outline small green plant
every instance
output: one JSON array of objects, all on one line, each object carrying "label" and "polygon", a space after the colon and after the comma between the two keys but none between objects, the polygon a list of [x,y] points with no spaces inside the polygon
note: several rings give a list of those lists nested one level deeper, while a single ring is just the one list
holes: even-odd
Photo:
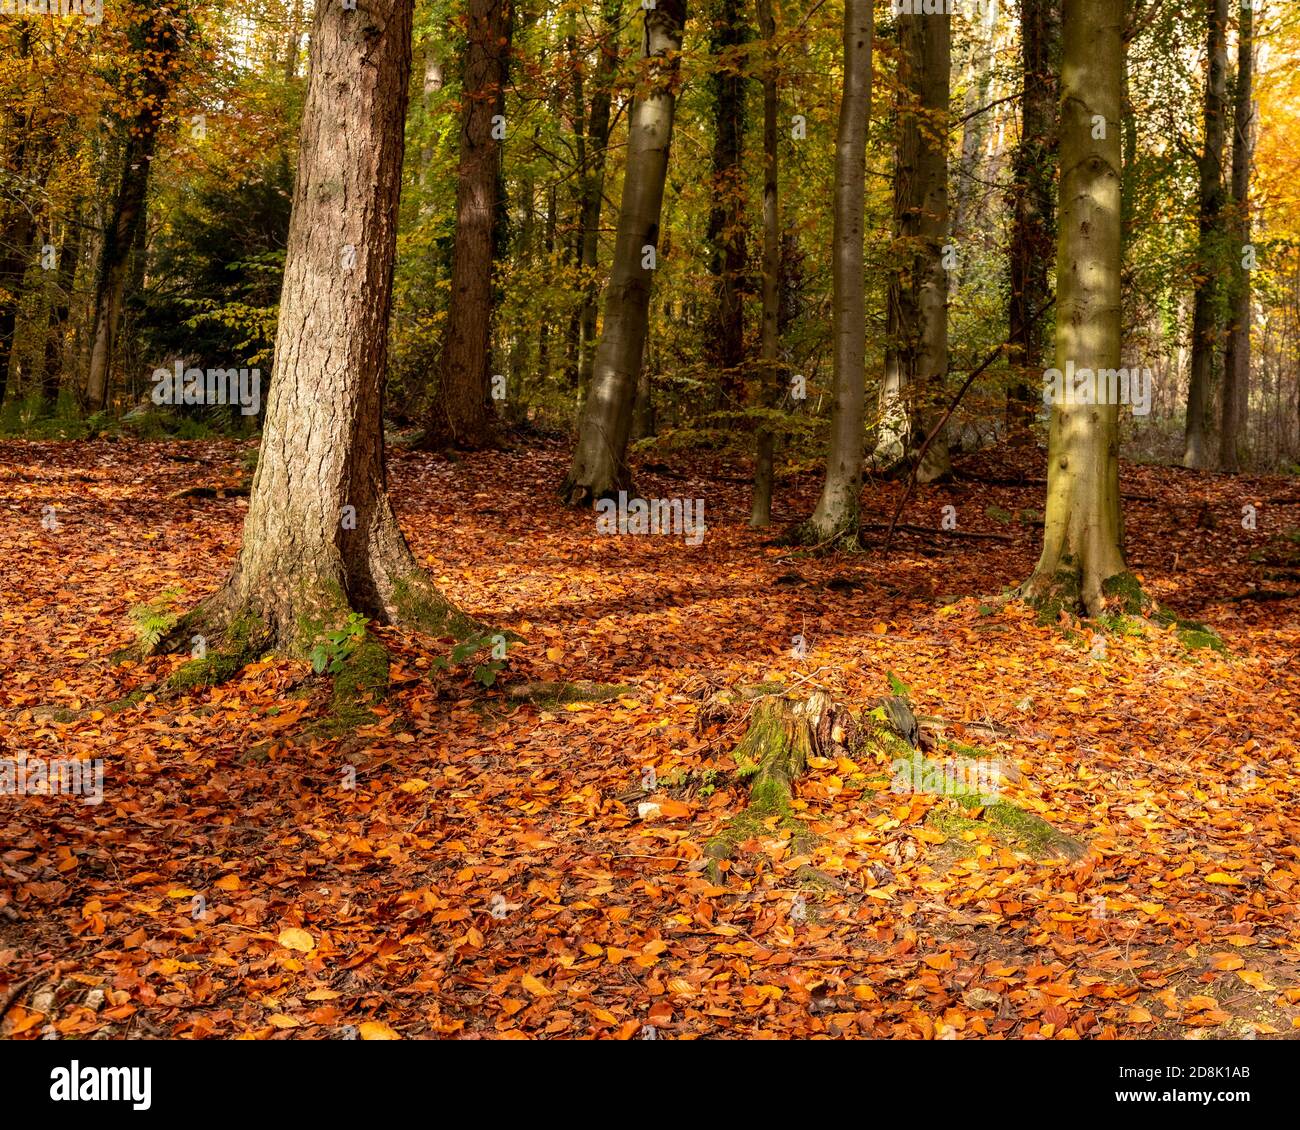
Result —
[{"label": "small green plant", "polygon": [[891,693],[895,696],[910,700],[913,696],[911,688],[904,683],[891,671],[886,671],[887,677],[890,687]]},{"label": "small green plant", "polygon": [[475,666],[473,678],[485,687],[491,687],[506,664],[509,641],[505,635],[497,631],[487,630],[469,636],[459,642],[447,656],[433,659],[432,668],[448,670],[465,662],[484,649],[490,649],[490,660]]},{"label": "small green plant", "polygon": [[368,617],[353,611],[342,628],[328,632],[314,644],[307,655],[316,674],[326,673],[338,675],[365,636]]},{"label": "small green plant", "polygon": [[177,616],[172,607],[183,593],[181,589],[173,587],[167,589],[151,601],[133,606],[128,613],[133,623],[141,644],[147,648],[152,648],[176,622]]}]

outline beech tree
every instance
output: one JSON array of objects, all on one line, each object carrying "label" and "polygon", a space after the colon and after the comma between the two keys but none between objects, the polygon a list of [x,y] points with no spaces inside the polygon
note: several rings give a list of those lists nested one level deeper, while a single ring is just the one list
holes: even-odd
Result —
[{"label": "beech tree", "polygon": [[[764,172],[762,201],[763,239],[761,274],[761,319],[759,387],[761,406],[766,407],[779,373],[779,321],[780,255],[779,151],[777,141],[777,53],[772,0],[758,0],[759,32],[765,41],[765,63],[762,75]],[[764,529],[770,522],[776,437],[771,427],[764,423],[756,431],[755,464],[750,526]]]},{"label": "beech tree", "polygon": [[1020,0],[1022,102],[1021,107],[1021,137],[1013,161],[1014,182],[1011,190],[1012,230],[1009,255],[1008,360],[1016,376],[1007,396],[1007,426],[1026,427],[1034,420],[1039,393],[1035,377],[1041,375],[1046,333],[1040,315],[1050,294],[1049,276],[1055,253],[1055,213],[1058,73],[1060,61],[1060,10],[1056,0]]},{"label": "beech tree", "polygon": [[164,648],[188,648],[195,634],[222,647],[202,661],[215,677],[249,655],[268,649],[300,653],[356,611],[381,622],[402,622],[436,633],[466,634],[472,623],[443,597],[414,560],[386,495],[382,398],[402,161],[414,0],[371,0],[351,11],[338,4],[316,4],[311,34],[307,90],[267,415],[238,558],[224,585],[185,616],[162,641]]},{"label": "beech tree", "polygon": [[1190,374],[1185,431],[1184,466],[1203,470],[1211,465],[1208,430],[1210,398],[1214,360],[1220,341],[1220,318],[1217,310],[1224,213],[1223,169],[1226,129],[1227,97],[1226,77],[1227,65],[1226,40],[1228,0],[1206,0],[1207,24],[1207,74],[1204,107],[1204,139],[1199,164],[1198,246],[1193,303]]},{"label": "beech tree", "polygon": [[832,244],[833,302],[832,322],[834,395],[830,425],[830,440],[824,485],[814,513],[797,534],[797,539],[819,543],[841,538],[857,540],[864,442],[865,322],[864,266],[866,138],[870,115],[874,18],[872,0],[845,0],[843,35],[843,86],[835,155],[834,224]]},{"label": "beech tree", "polygon": [[1234,116],[1231,179],[1232,216],[1234,239],[1230,252],[1229,319],[1221,397],[1219,467],[1226,471],[1239,471],[1247,417],[1250,377],[1251,341],[1251,248],[1250,187],[1253,152],[1253,12],[1250,3],[1243,3],[1240,9],[1237,37],[1237,64],[1234,88]]},{"label": "beech tree", "polygon": [[[1071,361],[1075,371],[1119,368],[1121,353],[1121,104],[1125,0],[1064,0],[1062,69],[1056,354],[1055,367],[1063,372]],[[1051,407],[1044,537],[1041,558],[1021,591],[1027,600],[1038,605],[1057,603],[1095,615],[1103,609],[1107,596],[1130,583],[1121,544],[1117,403],[1075,403],[1058,397]]]},{"label": "beech tree", "polygon": [[661,0],[644,12],[643,57],[649,90],[636,99],[629,118],[626,169],[610,280],[606,291],[604,318],[572,463],[560,493],[572,505],[581,505],[609,495],[629,485],[626,457],[636,390],[647,334],[652,281],[659,247],[659,225],[670,150],[680,52],[687,12],[685,0]]},{"label": "beech tree", "polygon": [[130,255],[143,229],[151,168],[168,101],[177,82],[176,70],[191,22],[184,0],[141,0],[139,18],[131,33],[132,46],[137,55],[138,85],[133,119],[123,123],[125,134],[121,165],[107,227],[103,235],[95,278],[90,354],[84,389],[84,402],[91,412],[108,406],[111,390],[111,367],[127,286]]},{"label": "beech tree", "polygon": [[710,271],[714,277],[716,338],[714,343],[715,361],[719,371],[718,391],[727,399],[738,401],[741,390],[741,366],[744,359],[744,297],[742,287],[747,258],[744,224],[744,177],[743,160],[746,119],[745,79],[742,71],[740,51],[748,38],[739,0],[711,0],[709,36],[713,67],[710,84],[713,107],[712,199],[706,236],[711,250]]},{"label": "beech tree", "polygon": [[[916,7],[899,15],[899,118],[894,181],[895,266],[889,278],[885,370],[880,393],[882,419],[874,461],[885,468],[914,458],[942,412],[941,397],[948,366],[947,277],[944,260],[949,224],[947,151],[950,90],[950,16],[945,8],[930,15]],[[931,444],[917,473],[918,482],[930,482],[948,475],[951,469],[946,438],[940,433]]]}]

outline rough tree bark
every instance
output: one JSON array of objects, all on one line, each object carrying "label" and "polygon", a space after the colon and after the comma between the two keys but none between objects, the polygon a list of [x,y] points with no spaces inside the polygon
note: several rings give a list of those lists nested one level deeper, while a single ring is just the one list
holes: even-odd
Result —
[{"label": "rough tree bark", "polygon": [[1034,419],[1040,399],[1037,382],[1030,379],[1032,373],[1041,376],[1046,331],[1038,315],[1050,297],[1049,278],[1055,254],[1055,211],[1058,77],[1060,62],[1060,12],[1057,0],[1020,0],[1022,62],[1021,138],[1014,157],[1011,197],[1012,233],[1009,255],[1008,362],[1017,377],[1008,392],[1005,418],[1010,429],[1028,426]]},{"label": "rough tree bark", "polygon": [[356,610],[383,623],[402,622],[439,634],[463,634],[473,627],[436,589],[413,558],[386,496],[382,404],[411,48],[413,0],[371,0],[351,11],[335,3],[315,6],[299,157],[268,408],[239,556],[224,586],[197,606],[161,641],[164,649],[188,648],[193,635],[200,634],[223,655],[240,659],[269,648],[298,654]]},{"label": "rough tree bark", "polygon": [[1204,105],[1204,140],[1199,169],[1199,234],[1193,308],[1190,375],[1185,429],[1184,466],[1203,470],[1211,466],[1208,430],[1213,364],[1221,335],[1217,307],[1219,289],[1218,274],[1222,253],[1224,210],[1223,164],[1227,113],[1226,76],[1227,67],[1226,38],[1228,0],[1205,0],[1208,23],[1207,40],[1207,80]]},{"label": "rough tree bark", "polygon": [[[1064,53],[1061,88],[1060,198],[1055,366],[1064,372],[1068,360],[1078,369],[1118,368],[1121,354],[1121,99],[1125,0],[1065,0],[1063,7]],[[1058,401],[1051,405],[1046,506],[1043,551],[1035,569],[1020,591],[1029,602],[1048,607],[1058,605],[1095,615],[1103,610],[1107,596],[1129,579],[1122,550],[1118,460],[1118,404],[1076,404]]]},{"label": "rough tree bark", "polygon": [[797,533],[797,540],[822,543],[843,538],[857,541],[863,456],[865,333],[864,256],[866,143],[871,98],[874,15],[871,0],[845,0],[843,39],[844,78],[836,147],[832,257],[833,309],[832,323],[834,396],[826,474],[822,492],[812,517]]},{"label": "rough tree bark", "polygon": [[585,505],[629,486],[626,452],[647,330],[654,258],[660,248],[659,225],[668,164],[686,8],[685,0],[658,0],[657,7],[645,9],[642,54],[648,91],[636,100],[630,115],[624,184],[610,281],[606,291],[604,321],[594,361],[591,383],[583,409],[575,453],[560,495],[571,505]]},{"label": "rough tree bark", "polygon": [[[930,15],[919,12],[899,14],[899,118],[894,191],[895,230],[898,266],[890,273],[885,371],[881,389],[881,424],[874,460],[879,467],[890,467],[914,457],[942,412],[942,391],[948,369],[947,276],[943,263],[949,216],[947,161],[950,85],[950,17],[945,10]],[[932,482],[951,473],[947,438],[941,433],[929,447],[917,476],[919,482]]]},{"label": "rough tree bark", "polygon": [[510,54],[511,20],[509,0],[468,0],[466,45],[463,66],[463,101],[457,193],[457,220],[452,259],[451,290],[446,329],[437,365],[438,380],[426,431],[426,446],[450,445],[467,450],[495,443],[490,394],[493,263],[499,225],[502,140],[492,119],[504,113],[504,94]]},{"label": "rough tree bark", "polygon": [[1237,35],[1237,71],[1235,80],[1231,191],[1235,234],[1230,292],[1230,310],[1221,398],[1219,464],[1222,470],[1234,472],[1239,470],[1246,434],[1251,352],[1251,271],[1246,260],[1251,239],[1250,197],[1251,166],[1253,154],[1253,10],[1247,2],[1241,6]]},{"label": "rough tree bark", "polygon": [[[779,374],[780,227],[777,126],[778,65],[772,0],[758,0],[759,33],[765,41],[765,63],[762,77],[764,169],[762,213],[763,217],[763,246],[761,272],[761,292],[762,300],[759,380],[760,406],[765,408],[776,399],[772,396]],[[770,523],[776,437],[773,429],[761,423],[757,431],[754,479],[750,526],[765,529]]]},{"label": "rough tree bark", "polygon": [[176,82],[176,68],[182,48],[188,15],[185,0],[171,3],[164,0],[147,5],[141,23],[132,31],[132,42],[140,58],[136,116],[128,123],[122,158],[122,164],[109,223],[104,233],[96,272],[90,335],[91,347],[84,392],[85,407],[92,412],[107,408],[110,399],[112,358],[121,320],[129,260],[143,225],[151,166],[169,96]]}]

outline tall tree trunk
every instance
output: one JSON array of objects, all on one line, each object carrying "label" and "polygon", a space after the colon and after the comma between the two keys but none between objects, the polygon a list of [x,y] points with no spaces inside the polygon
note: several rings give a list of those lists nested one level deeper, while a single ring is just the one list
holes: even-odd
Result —
[{"label": "tall tree trunk", "polygon": [[[23,282],[29,265],[33,227],[32,204],[15,188],[24,182],[27,172],[31,117],[15,102],[8,107],[4,117],[3,137],[0,141],[0,173],[9,184],[16,199],[0,203],[0,403],[6,394]],[[32,27],[25,23],[17,34],[17,58],[25,62],[30,57]]]},{"label": "tall tree trunk", "polygon": [[[1061,75],[1060,204],[1055,368],[1063,373],[1068,362],[1078,369],[1118,368],[1121,354],[1121,101],[1125,0],[1063,0],[1064,57]],[[1118,461],[1118,404],[1078,404],[1054,396],[1049,433],[1048,478],[1043,549],[1037,566],[1021,590],[1027,600],[1045,606],[1055,602],[1096,615],[1117,578],[1127,572],[1122,551]]]},{"label": "tall tree trunk", "polygon": [[502,140],[501,131],[511,34],[510,0],[468,0],[468,25],[463,74],[463,105],[457,192],[457,221],[452,259],[451,292],[446,331],[438,361],[438,386],[431,408],[426,444],[475,449],[495,442],[490,395],[493,294],[493,263],[499,229]]},{"label": "tall tree trunk", "polygon": [[81,250],[82,232],[79,205],[70,210],[70,221],[66,224],[58,261],[55,296],[51,304],[45,346],[45,361],[42,382],[42,405],[45,412],[52,413],[57,403],[68,349],[67,334],[72,297]]},{"label": "tall tree trunk", "polygon": [[31,265],[35,230],[32,214],[25,200],[16,206],[14,215],[0,235],[3,244],[0,248],[0,403],[4,399],[7,389],[25,277]]},{"label": "tall tree trunk", "polygon": [[626,168],[611,276],[605,298],[604,322],[593,366],[592,382],[584,406],[574,457],[560,494],[572,505],[586,504],[629,486],[626,453],[636,389],[647,331],[654,258],[660,250],[659,226],[669,157],[680,51],[686,16],[686,0],[659,0],[657,6],[644,11],[643,59],[647,60],[649,91],[636,99],[629,118]]},{"label": "tall tree trunk", "polygon": [[[779,378],[780,229],[777,123],[778,68],[773,0],[758,0],[759,31],[765,42],[765,63],[762,77],[764,169],[762,210],[763,219],[762,302],[759,379],[758,383],[760,407],[765,408],[776,402],[775,390]],[[753,493],[750,526],[764,529],[770,524],[776,435],[771,427],[761,423],[757,431]]]},{"label": "tall tree trunk", "polygon": [[[890,466],[914,457],[941,412],[940,403],[948,366],[947,287],[943,248],[948,238],[947,144],[949,119],[951,18],[945,10],[934,14],[908,13],[898,15],[900,112],[894,192],[897,258],[900,264],[890,273],[885,371],[881,392],[882,422],[875,457],[877,465]],[[917,476],[920,482],[934,481],[951,473],[946,436],[939,435],[931,445]]]},{"label": "tall tree trunk", "polygon": [[1058,77],[1060,64],[1060,12],[1057,0],[1020,0],[1023,96],[1021,102],[1021,139],[1014,158],[1011,198],[1012,230],[1009,258],[1008,361],[1016,377],[1007,397],[1007,423],[1009,430],[1030,425],[1041,402],[1037,380],[1031,381],[1031,374],[1041,375],[1046,334],[1039,315],[1049,299],[1050,275],[1055,253],[1055,211]]},{"label": "tall tree trunk", "polygon": [[302,0],[293,0],[288,16],[288,23],[286,31],[283,72],[285,85],[291,84],[297,76],[297,68],[300,46],[303,14],[302,9]]},{"label": "tall tree trunk", "polygon": [[873,0],[845,0],[843,35],[843,86],[836,146],[832,251],[833,312],[832,321],[834,395],[826,476],[819,502],[799,538],[820,543],[843,537],[856,541],[863,460],[865,379],[865,317],[864,268],[866,139],[869,122],[872,78]]},{"label": "tall tree trunk", "polygon": [[[419,184],[426,189],[434,172],[433,163],[435,153],[434,130],[430,124],[440,95],[445,83],[444,64],[434,44],[430,42],[426,45],[423,67],[422,96],[422,109],[425,116],[425,140],[419,154]],[[423,207],[428,208],[430,202],[425,202]]]},{"label": "tall tree trunk", "polygon": [[1232,251],[1233,261],[1230,288],[1230,318],[1226,347],[1221,401],[1219,463],[1222,470],[1235,472],[1239,470],[1246,432],[1251,356],[1251,272],[1247,259],[1251,239],[1250,186],[1253,151],[1253,12],[1249,3],[1242,3],[1237,35],[1237,70],[1235,82],[1231,191],[1236,237]]},{"label": "tall tree trunk", "polygon": [[91,349],[84,393],[85,406],[92,412],[107,408],[110,399],[112,358],[121,322],[129,259],[143,225],[151,166],[166,105],[174,84],[183,41],[183,24],[188,18],[183,1],[175,3],[162,1],[149,4],[137,31],[140,76],[137,114],[127,129],[120,172],[110,219],[103,236],[96,275],[91,326]]},{"label": "tall tree trunk", "polygon": [[600,221],[603,206],[606,159],[610,126],[612,90],[619,63],[618,27],[621,9],[621,0],[602,0],[600,32],[597,44],[598,57],[591,90],[589,112],[585,98],[583,68],[576,56],[576,36],[571,39],[572,68],[574,77],[575,137],[579,168],[579,264],[583,281],[583,297],[578,316],[578,390],[581,398],[589,392],[595,357],[600,288],[598,278]]},{"label": "tall tree trunk", "polygon": [[1184,466],[1203,470],[1211,465],[1208,433],[1210,396],[1214,361],[1221,337],[1217,307],[1219,283],[1217,278],[1223,258],[1224,186],[1223,169],[1227,108],[1226,85],[1226,33],[1228,0],[1205,0],[1208,23],[1207,42],[1207,79],[1204,107],[1204,141],[1199,170],[1199,235],[1195,282],[1191,350],[1191,363],[1185,433]]},{"label": "tall tree trunk", "polygon": [[299,653],[356,610],[383,622],[406,622],[439,634],[466,631],[467,621],[441,596],[413,559],[386,497],[382,405],[402,163],[414,0],[369,0],[352,11],[333,3],[316,5],[309,55],[306,101],[275,348],[275,370],[239,556],[225,585],[182,620],[163,646],[187,648],[193,632],[218,640],[240,657],[269,646]]},{"label": "tall tree trunk", "polygon": [[707,238],[711,250],[710,270],[714,278],[716,333],[712,347],[720,374],[718,390],[724,400],[738,405],[742,394],[741,367],[744,359],[743,278],[747,257],[745,246],[743,144],[746,125],[744,79],[740,51],[748,37],[739,0],[712,0],[709,33],[713,70],[710,79],[713,112],[712,195]]}]

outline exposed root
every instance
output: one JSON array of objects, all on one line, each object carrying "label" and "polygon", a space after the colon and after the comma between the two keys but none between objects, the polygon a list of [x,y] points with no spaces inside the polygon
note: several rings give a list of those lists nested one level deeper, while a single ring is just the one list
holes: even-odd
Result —
[{"label": "exposed root", "polygon": [[545,708],[576,702],[606,702],[638,693],[635,686],[620,684],[606,684],[583,681],[544,681],[514,684],[504,687],[504,692],[508,698],[532,702]]}]

